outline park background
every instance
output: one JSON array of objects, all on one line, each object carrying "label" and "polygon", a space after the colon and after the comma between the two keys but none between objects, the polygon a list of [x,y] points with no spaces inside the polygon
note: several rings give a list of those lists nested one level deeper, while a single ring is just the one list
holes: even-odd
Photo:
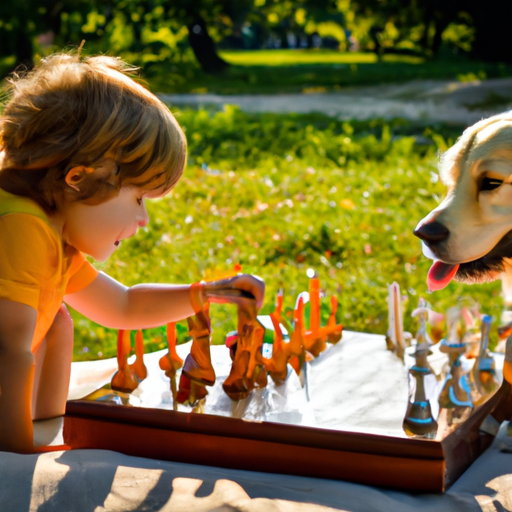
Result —
[{"label": "park background", "polygon": [[[315,269],[327,296],[335,295],[339,302],[338,318],[348,329],[385,334],[387,327],[387,284],[397,280],[403,292],[405,328],[414,332],[416,327],[409,314],[423,295],[440,312],[458,303],[480,302],[482,312],[493,315],[496,327],[502,307],[499,282],[472,287],[455,283],[437,293],[427,296],[426,275],[431,262],[422,256],[420,242],[411,234],[418,221],[441,201],[444,191],[437,172],[437,157],[458,138],[465,126],[460,124],[394,119],[353,120],[320,113],[245,112],[232,106],[169,106],[188,136],[189,162],[182,180],[166,198],[148,202],[151,224],[121,246],[108,262],[95,265],[127,285],[145,281],[187,283],[229,274],[237,269],[262,276],[268,286],[264,311],[272,311],[275,294],[283,288],[285,308],[293,308],[297,294],[308,289],[307,268]],[[0,4],[0,75],[5,80],[13,70],[22,71],[52,52],[76,49],[84,39],[83,55],[103,53],[119,56],[140,69],[140,78],[154,93],[279,94],[328,94],[354,87],[428,79],[470,82],[512,76],[512,56],[507,38],[509,17],[504,2],[417,0],[334,0],[194,0],[69,0],[57,2],[26,0]],[[112,357],[116,350],[116,333],[96,325],[74,312],[76,337],[74,360]],[[230,307],[213,307],[214,342],[221,343],[226,333],[236,327]],[[479,102],[466,105],[469,110],[510,109],[512,98],[491,92]],[[165,347],[164,331],[155,329],[146,332],[148,351]],[[180,326],[180,340],[186,339],[186,324]]]}]

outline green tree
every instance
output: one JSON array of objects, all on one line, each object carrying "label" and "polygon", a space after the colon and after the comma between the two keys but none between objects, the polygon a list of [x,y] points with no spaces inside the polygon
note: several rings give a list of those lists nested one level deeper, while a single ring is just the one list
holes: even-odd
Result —
[{"label": "green tree", "polygon": [[354,24],[369,24],[368,33],[375,51],[379,52],[386,37],[387,28],[391,25],[396,29],[392,47],[396,47],[402,43],[413,43],[427,55],[437,56],[441,47],[445,30],[453,23],[465,24],[475,32],[471,50],[472,55],[486,61],[512,62],[512,52],[509,51],[508,24],[512,14],[512,3],[499,0],[490,0],[484,4],[476,0],[385,0],[356,0],[347,2],[345,10],[354,14]]},{"label": "green tree", "polygon": [[0,55],[15,55],[17,64],[23,64],[29,67],[33,66],[34,40],[40,34],[51,32],[56,39],[56,43],[63,46],[69,41],[65,41],[60,38],[63,31],[63,20],[70,20],[71,24],[74,17],[80,22],[94,6],[94,0],[67,0],[66,2],[49,0],[18,0],[14,2],[0,2]]}]

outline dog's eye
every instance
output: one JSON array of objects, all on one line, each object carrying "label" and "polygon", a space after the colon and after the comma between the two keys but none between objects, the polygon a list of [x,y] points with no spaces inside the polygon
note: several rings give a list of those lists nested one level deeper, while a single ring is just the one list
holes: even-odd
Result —
[{"label": "dog's eye", "polygon": [[488,191],[493,190],[499,187],[503,182],[503,180],[496,179],[494,178],[484,177],[480,188],[481,191]]}]

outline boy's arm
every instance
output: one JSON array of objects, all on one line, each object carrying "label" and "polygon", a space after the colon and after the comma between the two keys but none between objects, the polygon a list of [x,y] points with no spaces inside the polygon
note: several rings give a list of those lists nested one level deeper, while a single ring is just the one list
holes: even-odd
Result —
[{"label": "boy's arm", "polygon": [[34,357],[31,351],[31,345],[36,323],[37,313],[34,309],[27,305],[10,301],[5,299],[0,299],[0,451],[33,452],[33,433],[31,409],[32,405],[32,394],[34,367]]},{"label": "boy's arm", "polygon": [[66,303],[90,319],[104,326],[117,329],[135,329],[159,326],[174,320],[180,320],[194,314],[189,299],[189,285],[173,285],[151,284],[137,285],[130,288],[125,286],[109,276],[100,272],[93,282],[81,290],[63,297]]},{"label": "boy's arm", "polygon": [[[80,291],[65,296],[66,303],[90,319],[104,326],[119,329],[138,329],[159,326],[174,321],[181,320],[194,314],[194,310],[190,301],[190,285],[142,284],[128,288],[105,274],[101,272],[92,283]],[[231,288],[247,291],[255,297],[259,308],[263,302],[264,286],[262,281],[252,276],[240,275],[226,280]],[[206,284],[206,295],[208,286]]]}]

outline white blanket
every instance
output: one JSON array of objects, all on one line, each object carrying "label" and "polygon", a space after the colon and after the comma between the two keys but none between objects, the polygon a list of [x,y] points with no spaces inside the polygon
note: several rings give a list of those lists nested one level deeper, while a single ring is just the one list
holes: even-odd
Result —
[{"label": "white blanket", "polygon": [[[170,511],[175,512],[216,511],[265,512],[312,511],[394,512],[495,511],[512,510],[512,452],[512,437],[508,437],[505,424],[494,443],[445,494],[417,495],[344,482],[311,478],[233,470],[133,457],[103,450],[77,450],[34,455],[0,454],[0,512],[33,512]],[[343,341],[320,356],[308,369],[310,402],[303,388],[293,379],[282,389],[272,388],[248,399],[245,405],[226,403],[215,389],[211,391],[207,405],[222,414],[235,411],[238,416],[255,414],[272,415],[274,420],[337,428],[401,435],[401,422],[406,405],[405,366],[383,347],[383,337],[346,333]],[[115,359],[91,363],[74,363],[70,398],[83,396],[109,380],[115,368]],[[143,385],[138,397],[141,405],[170,407],[167,383],[158,372],[150,370],[150,379]],[[212,347],[219,382],[228,369],[225,347]],[[264,403],[264,392],[274,396],[274,411]],[[147,356],[147,366],[152,369],[161,354]],[[44,427],[38,433],[44,436]]]}]

